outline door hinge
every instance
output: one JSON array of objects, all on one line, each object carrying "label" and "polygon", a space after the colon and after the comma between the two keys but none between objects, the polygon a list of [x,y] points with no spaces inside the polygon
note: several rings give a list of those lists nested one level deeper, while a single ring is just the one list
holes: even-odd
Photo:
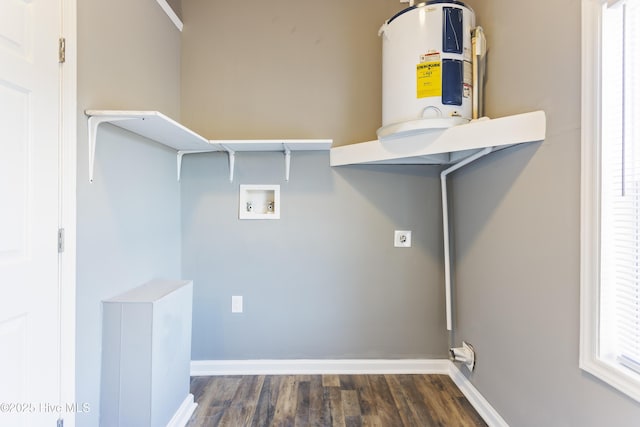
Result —
[{"label": "door hinge", "polygon": [[57,426],[55,427],[64,427],[64,420],[60,418],[60,419],[57,420]]},{"label": "door hinge", "polygon": [[65,232],[64,228],[59,228],[58,231],[58,253],[60,253],[64,252],[65,246]]},{"label": "door hinge", "polygon": [[59,38],[59,48],[58,55],[59,63],[64,63],[65,61],[66,47],[66,42],[65,38],[60,37],[62,38]]}]

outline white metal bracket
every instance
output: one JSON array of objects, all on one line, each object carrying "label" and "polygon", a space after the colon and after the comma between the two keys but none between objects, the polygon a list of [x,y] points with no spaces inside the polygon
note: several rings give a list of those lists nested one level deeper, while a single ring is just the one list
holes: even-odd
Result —
[{"label": "white metal bracket", "polygon": [[206,153],[213,152],[210,150],[195,150],[191,151],[187,150],[188,151],[178,151],[177,154],[177,181],[179,182],[181,177],[182,159],[184,155],[189,154],[193,154]]},{"label": "white metal bracket", "polygon": [[235,152],[231,150],[228,151],[229,171],[229,182],[233,182],[234,173],[235,165]]},{"label": "white metal bracket", "polygon": [[88,121],[88,134],[89,168],[89,181],[93,183],[95,156],[97,136],[97,132],[99,125],[105,122],[112,122],[136,119],[132,117],[104,116],[89,116]]},{"label": "white metal bracket", "polygon": [[284,148],[285,164],[285,179],[288,183],[289,180],[290,174],[291,151],[289,148],[286,144],[283,144]]},{"label": "white metal bracket", "polygon": [[448,205],[447,184],[446,177],[451,173],[492,152],[495,147],[487,147],[442,171],[440,175],[441,179],[442,208],[443,224],[444,247],[445,281],[446,317],[447,330],[452,331],[452,296],[451,273],[450,246],[449,215]]},{"label": "white metal bracket", "polygon": [[235,165],[235,151],[231,149],[227,146],[223,144],[219,145],[226,151],[228,155],[229,171],[229,182],[233,182]]},{"label": "white metal bracket", "polygon": [[[234,177],[235,163],[235,158],[236,152],[227,145],[225,144],[220,144],[224,151],[226,151],[228,155],[229,169],[229,181],[233,182]],[[283,150],[285,162],[285,180],[289,181],[290,174],[291,156],[291,149],[287,145],[283,143]],[[187,152],[183,154],[188,154]]]}]

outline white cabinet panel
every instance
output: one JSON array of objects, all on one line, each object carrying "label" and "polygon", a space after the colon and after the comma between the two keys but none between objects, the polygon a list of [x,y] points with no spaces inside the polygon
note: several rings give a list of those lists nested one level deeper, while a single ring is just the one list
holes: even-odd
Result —
[{"label": "white cabinet panel", "polygon": [[189,395],[191,340],[192,305],[192,281],[169,281],[155,280],[121,295],[103,302],[103,346],[100,424],[104,426],[167,426],[177,412],[185,411],[181,407],[188,399],[193,406],[193,396]]}]

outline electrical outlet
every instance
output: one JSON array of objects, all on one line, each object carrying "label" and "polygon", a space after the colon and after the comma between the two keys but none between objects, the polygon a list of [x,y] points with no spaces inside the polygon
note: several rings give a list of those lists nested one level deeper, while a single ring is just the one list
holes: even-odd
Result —
[{"label": "electrical outlet", "polygon": [[232,313],[242,313],[243,311],[243,297],[241,296],[232,296],[232,300],[231,309]]},{"label": "electrical outlet", "polygon": [[409,230],[396,230],[394,233],[394,247],[411,247],[411,231]]}]

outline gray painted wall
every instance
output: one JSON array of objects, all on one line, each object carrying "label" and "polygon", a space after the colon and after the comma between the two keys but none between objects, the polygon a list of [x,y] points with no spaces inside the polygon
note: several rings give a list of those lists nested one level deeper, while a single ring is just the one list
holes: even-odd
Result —
[{"label": "gray painted wall", "polygon": [[[185,157],[182,182],[183,276],[194,280],[193,359],[386,358],[445,357],[447,337],[444,323],[440,221],[437,172],[434,168],[393,166],[329,168],[327,153],[293,153],[290,183],[284,182],[283,154],[238,154],[234,184],[229,183],[226,155],[220,153]],[[240,184],[279,184],[281,188],[281,220],[238,220],[238,197]],[[393,248],[393,229],[413,230],[413,248]],[[244,314],[231,314],[231,295],[244,296]]]},{"label": "gray painted wall", "polygon": [[180,34],[154,0],[130,1],[108,1],[87,0],[78,3],[78,113],[77,302],[76,397],[78,402],[90,403],[90,413],[77,415],[77,426],[98,426],[101,347],[101,301],[137,286],[155,277],[180,278],[180,225],[179,186],[175,178],[175,156],[172,151],[109,125],[103,125],[98,136],[94,184],[88,183],[87,146],[87,121],[83,113],[84,109],[145,109],[158,110],[179,118]]},{"label": "gray painted wall", "polygon": [[[327,154],[294,154],[290,183],[283,182],[283,154],[238,154],[235,181],[229,185],[226,155],[220,154],[185,156],[182,182],[183,276],[195,280],[193,359],[445,357],[447,336],[444,324],[439,190],[436,167],[361,167],[329,168]],[[394,0],[321,1],[293,0],[233,2],[196,0],[183,3],[182,113],[185,124],[211,139],[276,138],[333,138],[337,145],[373,139],[381,117],[381,42],[376,33],[382,23],[403,7]],[[238,184],[282,184],[282,219],[278,221],[238,220]],[[414,248],[393,249],[393,229],[413,229]],[[231,295],[244,295],[245,313],[231,315]]]},{"label": "gray painted wall", "polygon": [[640,405],[578,369],[579,324],[580,124],[580,1],[524,1],[470,0],[487,35],[489,47],[489,79],[487,83],[487,115],[494,117],[539,109],[547,112],[547,138],[544,142],[505,150],[456,173],[452,180],[455,238],[458,341],[466,340],[474,345],[478,356],[477,368],[470,377],[473,383],[511,426],[619,426],[635,424],[640,420]]}]

